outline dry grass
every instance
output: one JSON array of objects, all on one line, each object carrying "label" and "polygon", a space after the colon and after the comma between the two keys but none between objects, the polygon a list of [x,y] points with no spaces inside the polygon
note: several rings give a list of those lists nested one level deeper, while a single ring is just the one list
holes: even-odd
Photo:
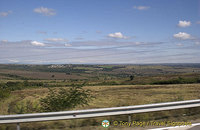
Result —
[{"label": "dry grass", "polygon": [[[200,97],[200,84],[181,84],[179,85],[125,85],[103,86],[87,86],[83,88],[88,89],[90,89],[95,97],[89,104],[88,106],[80,107],[75,108],[77,109],[101,108],[108,107],[117,107],[122,106],[137,105],[155,103],[162,102],[166,102],[182,100],[199,99]],[[35,89],[31,89],[19,90],[12,92],[12,96],[9,98],[0,103],[1,107],[0,108],[0,113],[3,114],[7,114],[6,109],[11,102],[13,102],[25,100],[37,101],[42,97],[46,96],[48,92],[48,88],[39,88]],[[60,88],[56,88],[54,89],[58,89]]]},{"label": "dry grass", "polygon": [[96,98],[87,106],[84,108],[92,108],[111,107],[125,106],[134,105],[147,104],[151,103],[166,102],[182,100],[199,99],[200,97],[200,84],[185,84],[183,85],[129,85],[109,86],[98,86],[84,87],[91,90],[92,90]]}]

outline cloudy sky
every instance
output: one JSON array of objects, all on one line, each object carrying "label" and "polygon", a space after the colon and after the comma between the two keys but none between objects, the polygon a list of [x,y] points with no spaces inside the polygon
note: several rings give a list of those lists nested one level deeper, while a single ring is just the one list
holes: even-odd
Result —
[{"label": "cloudy sky", "polygon": [[138,64],[139,63],[200,63],[200,0],[28,0],[0,0],[0,63],[33,64],[51,64],[78,63],[82,64],[87,63],[99,64],[128,63]]}]

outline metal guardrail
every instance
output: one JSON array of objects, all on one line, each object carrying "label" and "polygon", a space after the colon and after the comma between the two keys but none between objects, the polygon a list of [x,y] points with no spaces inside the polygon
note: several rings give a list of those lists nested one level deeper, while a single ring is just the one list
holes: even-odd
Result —
[{"label": "metal guardrail", "polygon": [[121,107],[104,108],[96,109],[79,110],[73,111],[51,112],[43,113],[27,114],[7,115],[0,115],[0,124],[16,123],[35,122],[45,121],[62,120],[68,119],[87,118],[104,116],[121,115],[139,113],[149,112],[158,111],[169,110],[186,108],[199,107],[200,107],[200,101],[199,99],[197,100],[192,100],[173,102],[161,103],[142,105],[131,106]]}]

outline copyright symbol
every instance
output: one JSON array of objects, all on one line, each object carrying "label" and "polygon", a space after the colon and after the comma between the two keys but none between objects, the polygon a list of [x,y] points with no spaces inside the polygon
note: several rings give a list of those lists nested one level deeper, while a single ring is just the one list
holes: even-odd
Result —
[{"label": "copyright symbol", "polygon": [[119,125],[118,124],[118,121],[114,121],[113,124],[115,126]]}]

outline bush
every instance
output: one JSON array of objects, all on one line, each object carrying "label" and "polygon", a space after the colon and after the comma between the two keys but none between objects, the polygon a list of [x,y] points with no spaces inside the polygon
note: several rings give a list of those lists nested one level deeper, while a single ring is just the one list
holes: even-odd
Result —
[{"label": "bush", "polygon": [[129,77],[131,81],[132,80],[134,79],[134,75],[132,75]]},{"label": "bush", "polygon": [[11,113],[22,114],[29,113],[33,113],[40,112],[40,108],[38,102],[34,102],[29,100],[24,100],[26,101],[15,102],[11,102],[13,103],[9,104],[9,107],[8,112]]},{"label": "bush", "polygon": [[62,88],[59,89],[59,91],[55,91],[55,89],[49,89],[49,92],[47,96],[41,99],[40,100],[41,106],[41,110],[46,112],[55,111],[62,111],[67,109],[71,109],[74,108],[79,105],[88,105],[88,102],[92,97],[89,90],[85,90],[80,86],[78,87],[71,87],[68,92],[66,89]]},{"label": "bush", "polygon": [[4,88],[0,88],[0,100],[6,98],[10,96],[10,90]]},{"label": "bush", "polygon": [[199,83],[199,80],[196,78],[186,78],[188,79],[184,78],[178,77],[180,78],[176,79],[166,80],[153,82],[152,84],[181,84],[194,83]]},{"label": "bush", "polygon": [[22,82],[10,82],[10,81],[6,83],[5,86],[5,87],[11,91],[20,90],[21,90],[25,87],[24,86]]}]

